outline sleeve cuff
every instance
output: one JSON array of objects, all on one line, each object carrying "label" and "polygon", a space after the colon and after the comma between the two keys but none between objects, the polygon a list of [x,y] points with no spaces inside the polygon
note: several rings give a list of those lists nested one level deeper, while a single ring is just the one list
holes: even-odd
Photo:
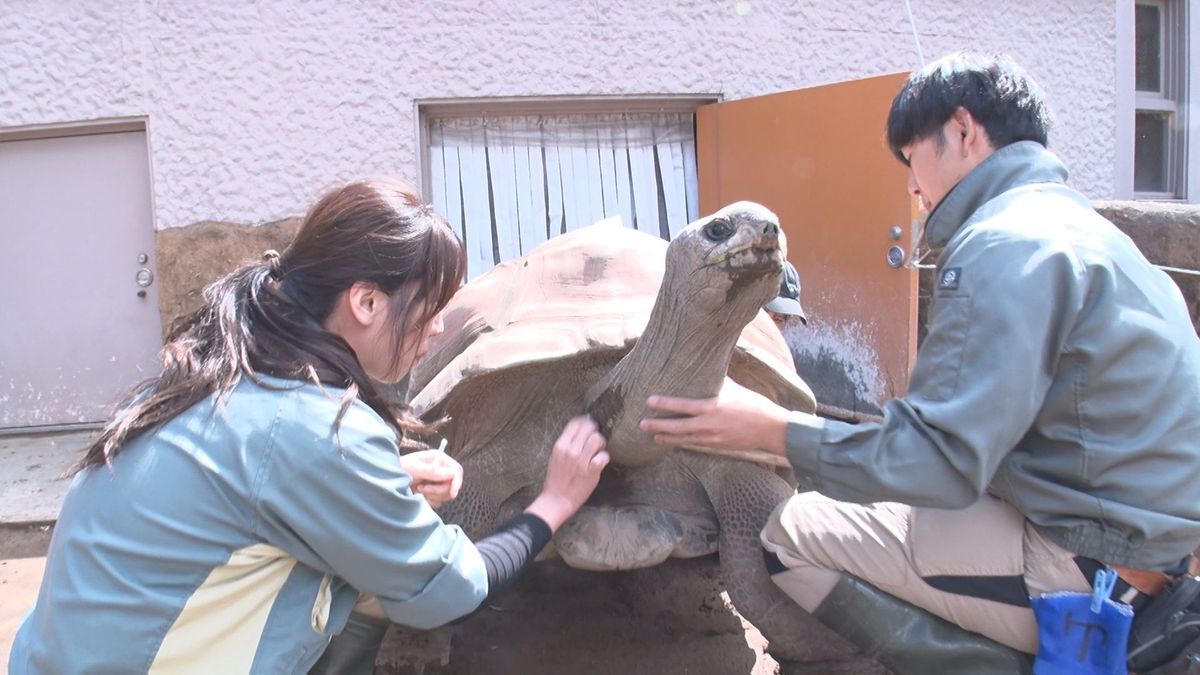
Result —
[{"label": "sleeve cuff", "polygon": [[798,481],[805,486],[816,486],[818,479],[821,447],[826,424],[825,419],[808,413],[794,411],[789,414],[786,432],[786,446],[787,456]]},{"label": "sleeve cuff", "polygon": [[440,626],[475,610],[487,595],[487,575],[483,559],[474,545],[457,526],[450,525],[446,528],[453,530],[456,537],[452,548],[443,558],[444,567],[418,594],[410,598],[398,601],[379,598],[389,619],[396,623],[420,629],[429,629]]},{"label": "sleeve cuff", "polygon": [[530,549],[531,559],[537,556],[550,541],[553,535],[549,525],[543,519],[536,515],[528,513],[522,513],[509,522],[512,527],[523,532],[530,542]]}]

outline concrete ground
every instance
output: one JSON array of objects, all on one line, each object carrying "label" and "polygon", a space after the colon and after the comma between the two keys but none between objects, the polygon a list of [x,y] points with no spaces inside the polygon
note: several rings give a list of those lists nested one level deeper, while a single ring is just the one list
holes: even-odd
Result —
[{"label": "concrete ground", "polygon": [[94,435],[90,430],[65,433],[0,436],[0,665],[6,669],[14,633],[36,598],[41,579],[51,532],[70,481],[64,475],[82,455],[82,449]]},{"label": "concrete ground", "polygon": [[11,436],[0,436],[0,526],[8,527],[36,523],[49,523],[54,521],[70,481],[65,475],[82,454],[82,448],[94,437],[95,431],[76,431],[66,433]]}]

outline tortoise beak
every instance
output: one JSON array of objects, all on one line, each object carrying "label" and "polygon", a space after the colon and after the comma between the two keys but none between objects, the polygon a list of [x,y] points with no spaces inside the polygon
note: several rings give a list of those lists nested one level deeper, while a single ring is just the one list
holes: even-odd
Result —
[{"label": "tortoise beak", "polygon": [[777,272],[782,266],[783,257],[777,238],[769,242],[752,242],[731,251],[710,263],[712,266],[725,264],[740,269],[742,274],[751,273],[762,273]]}]

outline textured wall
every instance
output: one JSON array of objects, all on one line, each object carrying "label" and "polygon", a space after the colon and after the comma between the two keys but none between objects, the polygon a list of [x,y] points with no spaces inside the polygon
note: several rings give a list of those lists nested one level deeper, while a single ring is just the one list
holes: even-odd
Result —
[{"label": "textured wall", "polygon": [[[0,0],[0,128],[133,115],[149,118],[157,224],[162,229],[206,220],[260,222],[297,215],[325,186],[366,173],[419,177],[414,99],[507,96],[716,93],[732,99],[912,68],[918,61],[902,0],[795,1],[493,0],[258,1],[232,0]],[[926,57],[961,48],[1009,52],[1043,83],[1059,119],[1052,144],[1074,169],[1074,183],[1091,197],[1110,198],[1114,163],[1114,5],[1100,0],[1005,0],[999,1],[911,0]]]}]

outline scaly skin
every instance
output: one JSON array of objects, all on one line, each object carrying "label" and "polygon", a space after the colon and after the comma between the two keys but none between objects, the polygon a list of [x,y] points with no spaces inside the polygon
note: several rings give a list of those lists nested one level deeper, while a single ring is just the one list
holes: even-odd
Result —
[{"label": "scaly skin", "polygon": [[840,672],[871,673],[882,672],[877,664],[861,656],[852,645],[804,611],[771,581],[765,565],[759,535],[774,507],[795,493],[793,487],[769,469],[749,463],[688,453],[687,463],[704,487],[720,522],[719,555],[722,582],[739,612],[770,641],[770,653],[780,662],[792,662],[792,673],[811,668],[813,673],[830,673],[835,666]]}]

